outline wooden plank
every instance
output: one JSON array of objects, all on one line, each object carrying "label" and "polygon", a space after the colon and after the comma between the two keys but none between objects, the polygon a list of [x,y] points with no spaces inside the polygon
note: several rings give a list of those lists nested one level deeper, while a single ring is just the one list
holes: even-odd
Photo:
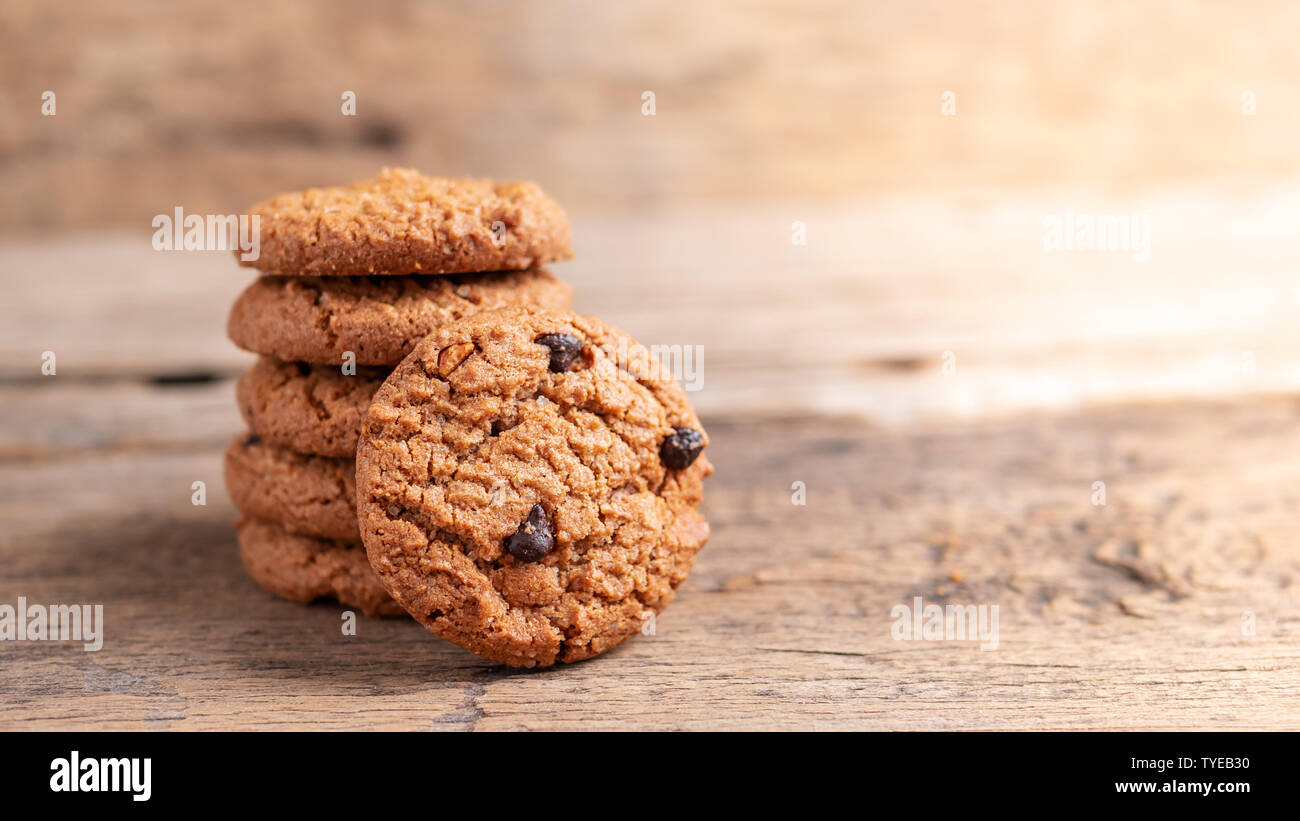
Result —
[{"label": "wooden plank", "polygon": [[[1225,205],[1206,186],[1159,197],[1095,199],[1056,193],[946,201],[930,197],[895,197],[847,203],[839,209],[753,207],[735,212],[683,209],[631,218],[605,214],[575,214],[578,258],[552,269],[573,284],[577,309],[599,315],[651,346],[685,346],[701,367],[701,389],[691,396],[702,412],[733,416],[823,414],[856,416],[878,424],[903,424],[920,419],[957,421],[1036,410],[1063,411],[1112,402],[1251,396],[1300,390],[1299,332],[1293,318],[1300,296],[1289,272],[1300,263],[1293,225],[1300,224],[1300,195],[1264,189]],[[148,379],[161,375],[234,376],[252,360],[224,337],[226,311],[251,276],[224,253],[154,252],[140,234],[9,244],[0,249],[0,281],[9,295],[0,329],[0,380],[39,384],[42,352],[56,352],[60,379]],[[1143,213],[1152,217],[1151,258],[1143,263],[1117,253],[1056,253],[1043,250],[1043,219],[1069,206],[1083,213]],[[791,244],[791,221],[807,222],[808,245]]]},{"label": "wooden plank", "polygon": [[[337,606],[294,606],[263,593],[241,573],[229,524],[234,513],[221,487],[219,447],[197,430],[192,447],[125,448],[108,435],[102,447],[43,458],[13,455],[0,461],[0,601],[104,603],[107,637],[96,654],[55,642],[0,644],[0,729],[272,728],[298,729],[807,728],[833,729],[1298,728],[1300,716],[1288,707],[1300,659],[1294,603],[1300,563],[1292,521],[1300,479],[1295,402],[1281,399],[1232,404],[1140,406],[965,424],[878,429],[850,420],[706,420],[719,473],[709,482],[705,505],[715,533],[691,578],[655,630],[598,660],[554,670],[518,673],[496,667],[427,634],[411,621],[362,619],[358,637],[342,636]],[[984,653],[972,642],[895,641],[890,610],[916,596],[929,602],[999,606],[999,648]],[[159,414],[186,409],[202,387],[156,389]],[[194,480],[208,481],[208,505],[189,503]],[[1091,505],[1094,481],[1107,482],[1107,505]],[[807,483],[806,506],[790,503],[795,480]],[[1246,611],[1256,615],[1256,635],[1241,633]]]},{"label": "wooden plank", "polygon": [[28,384],[0,383],[0,403],[5,409],[6,424],[0,431],[0,461],[64,458],[90,451],[166,451],[216,447],[227,442],[245,427],[235,403],[233,382],[229,379],[162,385],[150,381],[120,380],[99,383],[56,377]]},{"label": "wooden plank", "polygon": [[[1197,26],[1111,1],[1084,20],[1065,3],[1009,14],[901,13],[835,0],[798,10],[767,4],[668,12],[634,3],[587,8],[577,42],[568,7],[512,9],[513,27],[459,8],[390,2],[403,23],[343,27],[315,3],[289,2],[264,31],[227,25],[226,7],[204,0],[216,31],[240,31],[196,52],[208,69],[196,76],[192,20],[162,18],[144,82],[136,54],[92,43],[95,31],[136,28],[138,10],[17,3],[0,86],[31,113],[1,122],[0,300],[0,600],[104,603],[108,633],[100,653],[57,644],[0,643],[0,729],[742,729],[1074,729],[1297,728],[1297,543],[1297,287],[1296,107],[1285,105],[1300,52],[1283,48],[1219,49],[1227,29],[1241,42],[1266,45],[1292,29],[1297,10],[1204,10]],[[360,178],[391,162],[443,173],[534,177],[571,208],[579,258],[553,270],[574,284],[578,303],[652,345],[684,345],[704,352],[703,390],[692,395],[714,438],[706,508],[715,536],[658,630],[592,662],[548,671],[507,672],[435,639],[407,620],[362,620],[359,636],[342,636],[337,606],[294,606],[264,594],[241,573],[220,475],[220,448],[240,427],[230,382],[251,360],[224,339],[225,310],[252,274],[223,254],[153,252],[153,214],[231,212],[277,191]],[[918,596],[931,603],[998,606],[999,646],[894,640],[891,611]],[[1150,217],[1150,259],[1114,251],[1065,253],[1045,249],[1045,220],[1068,213]],[[466,75],[435,95],[388,81],[395,68],[427,76]],[[382,39],[383,58],[340,63],[333,56]],[[58,116],[36,116],[39,89],[58,91]],[[342,89],[358,91],[359,117],[338,116]],[[957,116],[939,116],[941,91],[956,92]],[[1134,86],[1132,76],[1178,77],[1167,87]],[[659,95],[655,118],[639,113],[645,89]],[[42,352],[57,353],[57,375],[40,374]],[[1242,117],[1242,91],[1258,94],[1258,112]],[[207,505],[190,504],[194,481],[207,483]],[[806,483],[807,505],[791,504],[793,483]],[[430,32],[458,32],[430,50]]]},{"label": "wooden plank", "polygon": [[[12,113],[0,125],[5,194],[0,200],[0,230],[130,229],[178,205],[196,213],[226,213],[280,191],[361,178],[382,164],[409,164],[437,173],[536,178],[574,209],[636,213],[700,202],[723,212],[754,201],[833,201],[871,190],[934,190],[952,201],[980,188],[1050,184],[1133,191],[1184,179],[1221,179],[1225,199],[1243,188],[1300,173],[1293,137],[1300,128],[1300,109],[1292,105],[1300,59],[1286,42],[1300,15],[1285,4],[1255,0],[1205,5],[1192,20],[1178,3],[1145,4],[1138,14],[1123,0],[1097,0],[1084,12],[1068,1],[969,9],[939,0],[897,4],[826,0],[809,3],[725,1],[674,9],[651,1],[582,6],[505,1],[487,13],[476,5],[384,0],[366,20],[356,21],[344,0],[285,0],[251,26],[218,0],[192,0],[190,15],[159,19],[148,4],[50,4],[33,0],[9,0],[0,85]],[[144,30],[154,35],[142,48],[108,48],[99,32]],[[41,93],[57,91],[57,117],[40,117]],[[340,114],[344,90],[356,92],[357,116]],[[656,116],[642,116],[642,94],[657,94]],[[457,79],[435,85],[394,81],[401,76]],[[954,116],[942,116],[942,94],[954,93]],[[1257,111],[1243,117],[1244,92],[1257,96]],[[918,252],[944,241],[935,235]]]}]

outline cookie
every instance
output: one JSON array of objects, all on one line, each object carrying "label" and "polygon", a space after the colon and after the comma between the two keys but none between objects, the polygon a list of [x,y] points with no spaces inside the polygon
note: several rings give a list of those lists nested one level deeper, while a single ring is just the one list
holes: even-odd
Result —
[{"label": "cookie", "polygon": [[370,568],[364,548],[358,543],[325,540],[291,533],[276,523],[244,516],[236,525],[242,562],[249,576],[265,590],[290,601],[307,603],[326,598],[334,599],[344,606],[354,607],[371,616],[388,616],[403,615],[404,611],[384,590]]},{"label": "cookie", "polygon": [[526,304],[565,310],[571,306],[571,288],[543,269],[518,272],[451,276],[411,276],[376,278],[346,277],[260,277],[247,287],[233,305],[227,324],[228,336],[241,348],[284,360],[341,365],[347,352],[354,353],[356,365],[396,365],[426,335],[446,322],[484,310]]},{"label": "cookie", "polygon": [[225,453],[225,478],[228,491],[236,507],[244,514],[278,523],[290,532],[333,540],[359,541],[355,504],[355,461],[348,459],[338,459],[302,454],[269,445],[254,434],[234,440]]},{"label": "cookie", "polygon": [[445,326],[421,342],[384,382],[368,410],[357,452],[358,509],[362,538],[377,576],[393,597],[429,630],[487,658],[509,665],[532,666],[576,661],[600,654],[642,630],[672,599],[708,537],[708,524],[698,512],[704,478],[713,470],[704,454],[708,438],[677,382],[631,338],[593,318],[526,308],[481,313]]},{"label": "cookie", "polygon": [[572,257],[570,226],[564,211],[534,183],[426,177],[414,170],[385,168],[377,178],[346,185],[284,194],[253,206],[247,213],[260,219],[260,247],[257,259],[240,261],[269,274],[321,276],[435,274],[525,269]]},{"label": "cookie", "polygon": [[236,394],[239,407],[250,430],[268,444],[302,453],[337,458],[353,459],[363,417],[372,397],[392,369],[359,367],[354,376],[345,375],[339,367],[282,361],[263,357],[237,381]]}]

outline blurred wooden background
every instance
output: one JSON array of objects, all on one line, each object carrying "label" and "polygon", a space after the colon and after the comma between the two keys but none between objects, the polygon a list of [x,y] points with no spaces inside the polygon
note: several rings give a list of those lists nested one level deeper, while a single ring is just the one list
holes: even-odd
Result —
[{"label": "blurred wooden background", "polygon": [[[272,727],[587,728],[1294,728],[1299,562],[1296,517],[1300,322],[1300,53],[1292,46],[1300,7],[1260,2],[731,3],[293,2],[258,5],[9,1],[0,12],[0,403],[0,600],[105,601],[110,634],[98,655],[58,645],[0,647],[0,726],[30,728]],[[240,426],[231,383],[250,359],[223,338],[226,308],[251,275],[226,254],[153,252],[150,221],[159,212],[228,213],[280,191],[367,177],[382,165],[537,180],[569,208],[579,258],[553,270],[574,284],[577,304],[653,344],[701,346],[705,388],[692,396],[712,436],[716,473],[705,496],[715,536],[656,637],[637,640],[597,661],[538,675],[511,675],[399,622],[368,622],[356,643],[339,639],[336,607],[293,607],[261,593],[239,571],[219,468],[220,447]],[[934,602],[1002,606],[1003,647],[989,654],[963,643],[896,643],[888,637],[890,607],[918,595]],[[1068,212],[1149,216],[1151,256],[1046,251],[1044,219]],[[189,504],[194,480],[207,481],[209,505]],[[358,117],[340,115],[342,91],[356,92]],[[58,376],[39,375],[45,350],[58,353]],[[40,116],[42,91],[56,91],[57,115]],[[807,507],[790,504],[794,481],[807,482]],[[1106,507],[1089,501],[1097,480],[1110,487]],[[641,115],[645,90],[656,93],[656,116]],[[955,92],[955,117],[940,113],[943,92]]]},{"label": "blurred wooden background", "polygon": [[[989,188],[1082,187],[1108,193],[1141,191],[1193,180],[1275,178],[1300,172],[1300,108],[1294,105],[1300,6],[1273,2],[1086,2],[772,2],[433,2],[378,0],[361,8],[343,0],[294,0],[250,6],[203,0],[182,3],[8,0],[0,16],[0,232],[7,234],[98,228],[140,229],[178,204],[196,213],[229,213],[273,192],[363,177],[382,164],[408,164],[436,173],[535,178],[576,212],[675,208],[687,203],[736,208],[763,201],[785,207],[915,189],[949,202]],[[41,93],[57,93],[57,116],[40,117]],[[940,94],[955,91],[957,116],[940,116]],[[341,116],[340,94],[357,94],[357,117]],[[656,116],[642,116],[642,93],[656,93]],[[1256,95],[1257,114],[1242,116],[1242,93]]]},{"label": "blurred wooden background", "polygon": [[[743,408],[859,414],[878,421],[1082,406],[1092,401],[1231,396],[1300,390],[1300,364],[1291,359],[1300,295],[1291,279],[1300,232],[1299,52],[1290,46],[1300,7],[1266,2],[1183,3],[1063,2],[720,2],[669,8],[656,3],[377,2],[362,15],[350,3],[290,1],[249,10],[206,0],[174,5],[14,0],[0,13],[0,244],[0,272],[14,308],[44,315],[53,338],[77,330],[57,321],[62,299],[115,300],[113,270],[185,268],[166,288],[193,290],[195,316],[155,317],[126,331],[114,318],[154,313],[147,294],[132,293],[103,318],[117,342],[80,353],[86,366],[134,367],[132,357],[207,368],[190,327],[220,333],[221,304],[240,276],[221,259],[146,261],[152,216],[182,207],[191,213],[231,213],[276,192],[367,177],[383,164],[409,164],[433,173],[533,178],[571,211],[580,258],[564,271],[579,284],[647,291],[633,299],[592,301],[634,333],[670,336],[649,342],[707,345],[716,376],[730,364],[744,369]],[[1044,252],[1044,218],[1067,212],[1149,216],[1152,257]],[[738,321],[704,328],[660,324],[682,298],[725,306]],[[26,373],[34,344],[12,324],[0,332],[0,371]],[[65,265],[104,269],[96,285],[57,286]],[[961,378],[941,380],[934,364],[951,352]],[[342,116],[342,91],[357,93],[357,117]],[[40,116],[43,91],[56,92],[57,115]],[[168,322],[175,331],[163,352],[149,348]],[[806,225],[807,246],[791,246],[794,223]],[[642,115],[642,92],[654,91],[656,115]],[[955,116],[943,115],[942,94],[952,91]],[[709,238],[707,253],[688,252],[698,238]],[[796,376],[803,391],[774,390]],[[49,261],[40,283],[27,272]],[[685,281],[688,292],[652,287]]]}]

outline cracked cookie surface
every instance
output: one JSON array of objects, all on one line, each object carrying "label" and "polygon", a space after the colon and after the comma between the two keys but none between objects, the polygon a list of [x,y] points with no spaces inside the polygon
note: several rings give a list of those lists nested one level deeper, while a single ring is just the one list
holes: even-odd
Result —
[{"label": "cracked cookie surface", "polygon": [[270,274],[320,276],[434,274],[525,269],[572,257],[569,220],[560,206],[534,183],[430,177],[409,169],[384,168],[376,178],[347,185],[282,194],[251,207],[246,213],[260,217],[259,258],[240,262]]},{"label": "cracked cookie surface", "polygon": [[244,514],[278,523],[292,533],[353,542],[359,541],[355,504],[355,461],[302,454],[270,445],[255,435],[237,438],[225,451],[224,468],[227,489],[236,507]]},{"label": "cracked cookie surface", "polygon": [[[363,541],[378,579],[400,604],[431,631],[485,657],[510,665],[533,666],[580,660],[602,653],[637,633],[670,602],[708,537],[708,524],[698,512],[703,479],[713,471],[702,450],[708,439],[677,381],[629,337],[591,317],[526,308],[481,313],[431,333],[387,379],[367,412],[357,455],[358,510]],[[663,462],[664,442],[685,428],[698,433],[700,447],[675,470]]]},{"label": "cracked cookie surface", "polygon": [[374,394],[390,371],[386,368],[359,367],[354,375],[345,375],[338,366],[314,365],[263,357],[237,381],[236,394],[239,408],[250,430],[271,445],[301,453],[353,460],[362,420]]},{"label": "cracked cookie surface", "polygon": [[347,607],[354,607],[371,616],[391,616],[404,615],[402,608],[389,596],[371,570],[364,548],[360,543],[328,540],[291,533],[276,523],[251,517],[243,517],[236,524],[242,562],[249,576],[265,590],[290,601],[307,603],[322,599],[333,599]]},{"label": "cracked cookie surface", "polygon": [[443,324],[480,311],[525,304],[555,309],[569,309],[573,295],[568,285],[543,269],[523,271],[449,276],[339,277],[259,277],[244,290],[233,305],[227,323],[228,337],[243,349],[282,360],[341,365],[347,352],[354,354],[358,365],[395,365],[411,351],[419,340]]}]

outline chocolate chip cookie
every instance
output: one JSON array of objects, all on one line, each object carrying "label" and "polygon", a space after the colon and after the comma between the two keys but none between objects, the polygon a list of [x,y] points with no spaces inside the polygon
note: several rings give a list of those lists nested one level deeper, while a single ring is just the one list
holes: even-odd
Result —
[{"label": "chocolate chip cookie", "polygon": [[225,453],[225,478],[228,491],[236,507],[244,514],[279,523],[290,532],[328,539],[357,542],[359,537],[355,505],[355,461],[350,459],[338,459],[302,454],[269,445],[254,434],[234,440]]},{"label": "chocolate chip cookie", "polygon": [[339,367],[282,361],[263,356],[236,384],[236,395],[240,410],[250,430],[268,444],[302,453],[353,460],[362,420],[373,396],[392,369],[359,367],[354,375],[345,375]]},{"label": "chocolate chip cookie", "polygon": [[525,269],[572,257],[569,221],[563,210],[534,183],[426,177],[413,170],[384,168],[377,178],[339,187],[321,188],[280,195],[250,208],[248,214],[260,217],[260,251],[257,259],[240,262],[270,274],[326,276],[432,274]]},{"label": "chocolate chip cookie", "polygon": [[571,288],[543,269],[518,272],[450,276],[350,277],[260,277],[247,287],[233,305],[227,324],[228,336],[243,349],[285,360],[341,365],[346,352],[352,352],[358,365],[395,365],[414,348],[416,342],[441,325],[481,310],[528,304],[567,311],[571,304]]},{"label": "chocolate chip cookie", "polygon": [[325,540],[291,533],[276,523],[244,516],[236,525],[242,562],[249,576],[267,591],[291,601],[306,603],[329,597],[348,607],[354,607],[371,616],[400,616],[405,612],[385,591],[370,568],[364,548],[358,543]]},{"label": "chocolate chip cookie", "polygon": [[510,665],[529,666],[577,661],[602,653],[642,630],[669,603],[708,537],[708,524],[698,512],[703,479],[713,471],[704,453],[709,438],[671,374],[627,336],[593,318],[529,308],[478,313],[441,328],[420,343],[383,384],[368,411],[358,449],[357,499],[362,538],[379,581],[412,616],[433,632],[487,658]]}]

